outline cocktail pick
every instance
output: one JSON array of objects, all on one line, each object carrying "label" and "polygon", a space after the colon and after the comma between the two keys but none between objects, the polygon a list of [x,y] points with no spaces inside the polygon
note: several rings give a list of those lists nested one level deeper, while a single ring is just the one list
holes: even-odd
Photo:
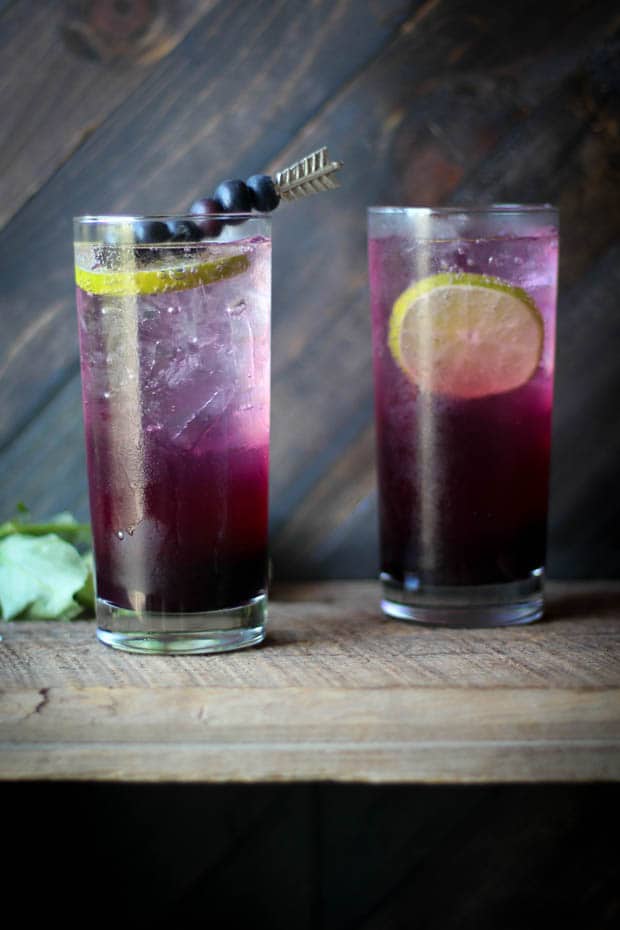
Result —
[{"label": "cocktail pick", "polygon": [[245,181],[238,179],[223,180],[217,187],[212,197],[201,198],[193,203],[189,212],[196,217],[196,223],[184,223],[182,232],[189,238],[200,238],[201,234],[212,236],[218,236],[223,223],[236,224],[242,220],[231,217],[229,221],[213,214],[245,214],[255,210],[262,213],[270,213],[277,207],[281,200],[288,201],[298,200],[309,195],[337,188],[336,172],[343,166],[342,162],[329,159],[327,147],[324,146],[284,169],[277,172],[274,177],[265,174],[253,175]]},{"label": "cocktail pick", "polygon": [[343,165],[342,161],[329,160],[327,147],[325,146],[306,156],[292,165],[276,173],[274,181],[274,185],[277,195],[284,200],[289,201],[296,200],[312,194],[334,189],[339,186],[335,174]]}]

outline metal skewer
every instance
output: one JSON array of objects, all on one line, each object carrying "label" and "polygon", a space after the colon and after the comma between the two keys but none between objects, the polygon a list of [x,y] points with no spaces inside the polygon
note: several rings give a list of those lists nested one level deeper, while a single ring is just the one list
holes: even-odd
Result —
[{"label": "metal skewer", "polygon": [[290,201],[302,198],[311,194],[334,189],[339,186],[334,175],[344,164],[339,161],[329,161],[327,147],[323,147],[275,174],[274,181],[276,192],[283,200]]}]

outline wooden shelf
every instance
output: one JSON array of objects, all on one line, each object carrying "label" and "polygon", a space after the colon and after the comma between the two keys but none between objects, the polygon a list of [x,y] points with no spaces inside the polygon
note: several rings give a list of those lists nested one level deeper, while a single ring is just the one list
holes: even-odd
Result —
[{"label": "wooden shelf", "polygon": [[319,582],[280,587],[272,598],[268,639],[261,647],[217,656],[145,657],[116,652],[96,642],[93,622],[16,622],[0,626],[0,779],[5,780],[90,780],[112,782],[280,782],[437,783],[582,782],[620,780],[620,583],[556,583],[548,585],[548,619],[526,628],[460,631],[414,626],[380,617],[376,582]]}]

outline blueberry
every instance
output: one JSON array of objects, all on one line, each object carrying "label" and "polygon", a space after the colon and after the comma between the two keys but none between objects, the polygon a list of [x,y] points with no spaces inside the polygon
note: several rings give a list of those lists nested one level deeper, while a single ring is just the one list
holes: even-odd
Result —
[{"label": "blueberry", "polygon": [[[214,193],[214,198],[220,205],[223,212],[230,213],[247,213],[251,212],[253,203],[253,196],[246,185],[242,180],[235,179],[233,180],[225,180],[219,184]],[[242,222],[242,220],[236,220],[231,222]]]},{"label": "blueberry", "polygon": [[278,206],[280,198],[276,191],[274,183],[271,177],[267,175],[254,175],[247,179],[246,184],[253,196],[253,206],[260,212],[270,212]]},{"label": "blueberry", "polygon": [[170,234],[166,223],[159,221],[142,220],[144,221],[139,221],[134,224],[134,234],[135,242],[139,244],[146,244],[163,242],[170,239]]},{"label": "blueberry", "polygon": [[196,217],[196,222],[200,229],[203,237],[214,238],[220,234],[222,227],[222,221],[214,218],[208,214],[222,213],[222,205],[212,198],[201,198],[193,203],[190,208],[189,212]]},{"label": "blueberry", "polygon": [[190,220],[181,220],[168,221],[169,238],[174,242],[192,242],[197,241],[201,238],[202,234],[201,230],[198,225]]}]

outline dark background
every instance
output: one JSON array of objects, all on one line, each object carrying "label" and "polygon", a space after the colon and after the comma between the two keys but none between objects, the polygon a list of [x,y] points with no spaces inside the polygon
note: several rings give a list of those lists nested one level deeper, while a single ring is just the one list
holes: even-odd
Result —
[{"label": "dark background", "polygon": [[0,124],[0,374],[0,515],[9,516],[22,500],[41,518],[64,508],[88,517],[72,274],[71,217],[80,213],[185,211],[196,196],[210,193],[220,179],[282,168],[324,143],[345,166],[339,191],[280,206],[274,217],[273,360],[271,542],[275,578],[375,576],[378,564],[365,211],[368,204],[426,204],[552,201],[561,210],[561,271],[548,574],[557,577],[619,577],[620,571],[618,468],[620,453],[618,422],[620,323],[620,50],[618,5],[612,0],[504,1],[490,0],[247,0],[48,2],[0,0],[1,119]]},{"label": "dark background", "polygon": [[[375,576],[377,545],[365,210],[367,205],[552,201],[561,210],[561,265],[549,568],[552,577],[620,577],[618,396],[620,332],[620,11],[615,0],[423,0],[219,0],[58,2],[0,0],[0,519],[23,501],[40,517],[65,508],[88,517],[72,275],[71,216],[86,212],[180,212],[224,178],[277,170],[325,143],[345,164],[340,191],[280,207],[274,217],[272,500],[271,519],[274,578]],[[618,926],[617,788],[609,786],[431,788],[326,786],[199,787],[23,784],[3,787],[5,818],[3,864],[4,906],[35,920],[62,917],[66,926],[226,927],[459,930],[520,930],[539,921],[550,929]]]}]

